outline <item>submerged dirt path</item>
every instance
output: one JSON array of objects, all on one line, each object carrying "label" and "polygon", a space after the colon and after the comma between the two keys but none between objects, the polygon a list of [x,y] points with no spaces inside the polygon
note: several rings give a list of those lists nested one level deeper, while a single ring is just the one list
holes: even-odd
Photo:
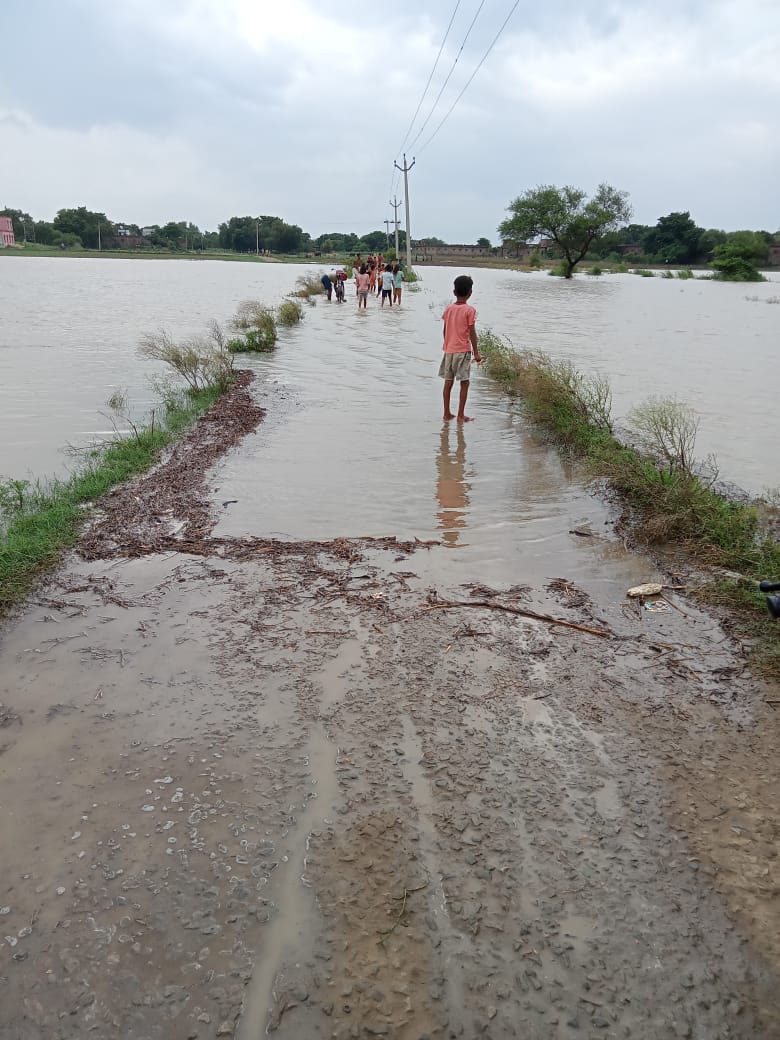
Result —
[{"label": "submerged dirt path", "polygon": [[[0,697],[0,1038],[30,1038],[259,1038],[468,1037],[770,1038],[780,1036],[777,724],[769,695],[748,674],[738,650],[713,622],[683,601],[656,626],[561,581],[536,589],[432,586],[416,575],[416,559],[443,548],[385,540],[307,543],[214,539],[200,507],[202,465],[181,486],[189,501],[157,497],[166,469],[118,494],[83,548],[19,619],[2,629]],[[484,607],[439,609],[442,600],[496,602],[611,631],[609,640]],[[223,423],[247,421],[248,398],[236,397]],[[208,420],[181,451],[215,437]]]}]

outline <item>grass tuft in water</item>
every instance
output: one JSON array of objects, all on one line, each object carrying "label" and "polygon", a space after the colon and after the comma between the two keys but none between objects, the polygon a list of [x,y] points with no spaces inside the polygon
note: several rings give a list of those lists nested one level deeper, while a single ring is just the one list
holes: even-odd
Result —
[{"label": "grass tuft in water", "polygon": [[300,301],[291,299],[283,301],[279,306],[277,312],[277,323],[285,327],[292,327],[301,322],[304,316],[303,307]]}]

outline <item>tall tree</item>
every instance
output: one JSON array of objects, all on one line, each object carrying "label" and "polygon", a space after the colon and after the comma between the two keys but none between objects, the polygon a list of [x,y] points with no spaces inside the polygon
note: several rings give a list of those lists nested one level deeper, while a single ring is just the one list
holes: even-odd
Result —
[{"label": "tall tree", "polygon": [[575,267],[584,258],[592,244],[608,232],[615,231],[629,221],[632,213],[627,193],[603,183],[589,201],[585,192],[571,186],[558,187],[547,185],[528,190],[508,205],[510,216],[499,225],[498,232],[504,241],[523,242],[543,238],[551,239],[563,254],[563,273],[566,278],[571,278]]},{"label": "tall tree", "polygon": [[59,210],[53,221],[54,229],[66,235],[71,234],[77,235],[85,248],[97,248],[104,238],[108,239],[114,235],[114,226],[104,213],[89,210],[84,206]]},{"label": "tall tree", "polygon": [[667,263],[693,263],[699,258],[704,230],[696,225],[689,211],[671,213],[659,219],[655,227],[645,236],[645,252],[660,261]]}]

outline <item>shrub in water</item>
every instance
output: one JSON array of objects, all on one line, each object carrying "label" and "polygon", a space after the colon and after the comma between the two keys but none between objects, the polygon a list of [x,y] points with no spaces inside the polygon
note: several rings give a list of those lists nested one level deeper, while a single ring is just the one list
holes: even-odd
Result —
[{"label": "shrub in water", "polygon": [[297,289],[293,295],[306,299],[312,296],[323,294],[325,290],[321,282],[322,272],[321,273],[300,275],[296,281]]},{"label": "shrub in water", "polygon": [[244,335],[230,340],[226,347],[230,353],[246,352],[267,352],[274,348],[277,338],[277,326],[273,310],[256,300],[251,300],[240,303],[230,324],[232,329]]},{"label": "shrub in water", "polygon": [[195,336],[176,342],[165,329],[143,335],[139,351],[142,355],[165,363],[184,379],[191,393],[214,387],[222,393],[229,386],[233,373],[233,362],[220,326],[215,322],[211,322],[209,336]]},{"label": "shrub in water", "polygon": [[227,348],[230,353],[261,352],[269,352],[274,349],[277,337],[275,323],[272,330],[265,330],[251,329],[242,337],[235,338],[228,341]]},{"label": "shrub in water", "polygon": [[598,276],[602,275],[602,268],[597,265],[595,265],[589,269],[588,269],[586,273],[592,276]]},{"label": "shrub in water", "polygon": [[278,307],[277,318],[279,324],[286,327],[292,327],[301,321],[303,317],[303,308],[301,303],[297,300],[286,300]]},{"label": "shrub in water", "polygon": [[651,397],[631,411],[628,416],[629,423],[651,456],[671,473],[678,472],[691,476],[694,471],[694,450],[699,421],[690,407],[674,398],[666,399]]}]

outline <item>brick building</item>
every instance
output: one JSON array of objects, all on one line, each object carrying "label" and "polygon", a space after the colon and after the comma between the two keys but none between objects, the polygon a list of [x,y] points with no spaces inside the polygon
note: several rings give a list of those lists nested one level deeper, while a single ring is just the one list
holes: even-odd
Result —
[{"label": "brick building", "polygon": [[15,241],[12,218],[7,216],[0,216],[0,247],[15,246]]}]

